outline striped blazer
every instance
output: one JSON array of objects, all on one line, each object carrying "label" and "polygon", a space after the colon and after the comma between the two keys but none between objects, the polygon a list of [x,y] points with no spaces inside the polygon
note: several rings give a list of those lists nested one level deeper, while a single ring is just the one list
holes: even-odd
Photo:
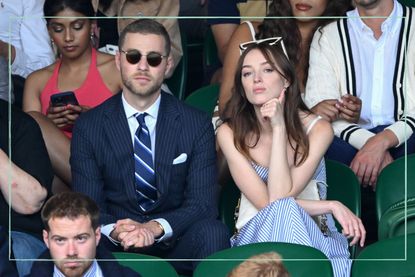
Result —
[{"label": "striped blazer", "polygon": [[[210,117],[206,114],[181,102],[173,96],[162,92],[156,127],[155,156],[154,162],[156,178],[156,184],[159,194],[158,200],[151,208],[144,212],[138,208],[134,180],[134,169],[133,146],[127,120],[121,98],[121,93],[113,96],[100,105],[81,115],[75,124],[71,145],[71,155],[70,159],[72,174],[72,184],[73,190],[86,194],[98,203],[100,210],[100,220],[102,224],[114,223],[120,219],[130,218],[138,222],[146,222],[152,219],[161,218],[166,219],[173,229],[172,241],[182,236],[187,229],[200,219],[217,218],[216,196],[218,191],[216,176],[216,157],[214,132]],[[187,154],[187,159],[179,163],[175,163],[176,158],[183,154]]]},{"label": "striped blazer", "polygon": [[[347,22],[347,18],[331,23],[315,33],[310,50],[310,65],[304,100],[307,106],[311,108],[320,102],[327,99],[337,99],[348,93],[356,96],[356,83],[352,52]],[[391,91],[394,95],[394,113],[395,123],[386,128],[395,133],[399,141],[398,146],[405,142],[412,134],[415,128],[415,26],[414,9],[404,6],[396,62]],[[362,128],[357,124],[348,122],[344,120],[337,120],[332,123],[335,135],[344,140],[359,150],[371,136],[376,135],[367,130]]]}]

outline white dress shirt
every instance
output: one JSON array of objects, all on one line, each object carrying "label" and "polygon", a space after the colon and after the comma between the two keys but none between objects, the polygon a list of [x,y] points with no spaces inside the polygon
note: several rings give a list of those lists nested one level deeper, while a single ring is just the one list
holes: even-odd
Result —
[{"label": "white dress shirt", "polygon": [[395,123],[394,114],[394,108],[393,79],[395,68],[396,58],[399,40],[399,33],[401,25],[403,12],[401,6],[394,2],[394,7],[392,12],[388,18],[382,23],[381,28],[382,33],[380,37],[376,39],[373,32],[361,19],[357,9],[347,12],[349,31],[353,55],[353,59],[356,79],[356,94],[362,101],[361,117],[359,123],[362,128],[370,129],[380,125],[389,125]]},{"label": "white dress shirt", "polygon": [[13,74],[19,75],[25,78],[32,72],[39,69],[47,66],[53,63],[54,59],[54,55],[51,47],[45,19],[43,17],[43,10],[44,0],[1,0],[0,13],[0,40],[8,43],[14,46],[16,55],[11,67]]},{"label": "white dress shirt", "polygon": [[[99,265],[95,259],[94,259],[91,265],[87,271],[81,276],[84,277],[104,277],[101,269],[99,266]],[[53,277],[66,277],[55,265],[54,268],[54,270]]]}]

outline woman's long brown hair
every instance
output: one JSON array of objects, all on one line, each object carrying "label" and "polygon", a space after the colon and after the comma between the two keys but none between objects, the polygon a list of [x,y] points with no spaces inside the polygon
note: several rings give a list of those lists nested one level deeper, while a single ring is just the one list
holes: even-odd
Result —
[{"label": "woman's long brown hair", "polygon": [[250,160],[254,160],[249,153],[249,149],[255,147],[259,141],[260,133],[260,123],[257,117],[253,106],[248,100],[242,84],[242,66],[247,54],[257,48],[262,53],[269,64],[284,78],[288,81],[290,85],[287,89],[285,94],[284,111],[284,120],[286,128],[288,141],[294,152],[294,164],[297,166],[303,163],[308,156],[309,150],[309,142],[299,115],[300,110],[308,114],[311,113],[302,100],[297,81],[294,67],[285,55],[279,43],[275,45],[269,45],[265,41],[264,43],[256,44],[250,46],[244,51],[239,59],[235,75],[234,86],[232,96],[228,102],[221,117],[221,121],[228,124],[233,131],[235,148]]}]

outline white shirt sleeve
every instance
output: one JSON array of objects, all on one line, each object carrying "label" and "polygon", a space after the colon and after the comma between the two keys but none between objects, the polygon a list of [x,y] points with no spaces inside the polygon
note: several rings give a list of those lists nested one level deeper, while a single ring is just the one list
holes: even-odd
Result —
[{"label": "white shirt sleeve", "polygon": [[[46,21],[43,17],[43,8],[44,0],[27,0],[23,1],[8,1],[7,6],[13,9],[12,14],[7,14],[12,17],[8,19],[11,20],[10,34],[2,34],[1,39],[9,43],[15,47],[16,56],[12,64],[12,74],[20,75],[25,78],[34,71],[49,65],[54,62],[54,55],[50,44],[50,40],[46,25]],[[22,7],[17,7],[18,4]]]},{"label": "white shirt sleeve", "polygon": [[158,218],[153,220],[154,221],[156,221],[161,224],[164,230],[164,235],[161,237],[155,240],[156,242],[160,242],[164,241],[168,239],[173,236],[173,231],[170,224],[169,225],[168,221],[162,218]]},{"label": "white shirt sleeve", "polygon": [[111,223],[113,224],[101,225],[101,233],[105,235],[114,245],[118,245],[121,243],[118,241],[113,239],[110,235],[110,234],[114,228],[115,224],[116,223]]}]

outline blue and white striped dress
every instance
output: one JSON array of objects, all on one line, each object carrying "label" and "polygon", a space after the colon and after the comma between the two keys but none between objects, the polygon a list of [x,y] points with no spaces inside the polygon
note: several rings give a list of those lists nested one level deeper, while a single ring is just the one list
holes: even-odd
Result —
[{"label": "blue and white striped dress", "polygon": [[[331,214],[327,214],[327,224],[328,230],[325,236],[309,214],[301,207],[297,203],[293,197],[289,197],[275,201],[261,210],[240,229],[238,233],[231,238],[231,243],[232,247],[253,243],[275,241],[299,244],[313,247],[324,253],[331,261],[333,268],[334,276],[350,276],[350,270],[352,261],[349,258],[348,242],[345,236],[338,232]],[[326,183],[325,163],[322,159],[313,177],[313,179]],[[268,175],[268,169],[256,164],[253,164],[254,169],[265,183],[267,183]],[[325,185],[319,185],[319,193],[322,199],[326,199],[327,189]]]}]

